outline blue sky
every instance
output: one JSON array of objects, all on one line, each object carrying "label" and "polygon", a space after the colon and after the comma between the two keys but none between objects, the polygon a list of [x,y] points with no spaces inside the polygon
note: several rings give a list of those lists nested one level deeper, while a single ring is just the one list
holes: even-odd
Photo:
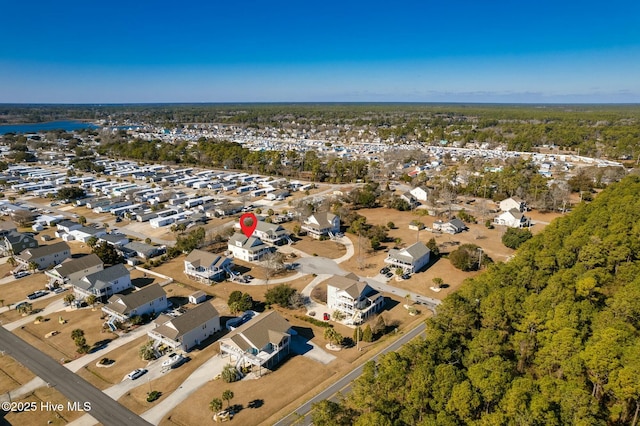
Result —
[{"label": "blue sky", "polygon": [[57,1],[5,1],[0,36],[0,103],[246,102],[327,101],[370,102],[640,102],[640,4],[637,0],[598,2],[588,1],[401,1],[325,1],[321,2],[259,1],[228,2],[218,1]]}]

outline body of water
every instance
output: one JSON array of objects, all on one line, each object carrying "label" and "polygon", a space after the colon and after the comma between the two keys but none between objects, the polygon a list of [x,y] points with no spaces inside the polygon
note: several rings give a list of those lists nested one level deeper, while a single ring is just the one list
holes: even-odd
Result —
[{"label": "body of water", "polygon": [[55,121],[53,122],[23,124],[0,125],[0,134],[15,133],[35,133],[53,130],[62,129],[66,131],[72,131],[82,129],[94,129],[99,127],[92,123],[77,121]]}]

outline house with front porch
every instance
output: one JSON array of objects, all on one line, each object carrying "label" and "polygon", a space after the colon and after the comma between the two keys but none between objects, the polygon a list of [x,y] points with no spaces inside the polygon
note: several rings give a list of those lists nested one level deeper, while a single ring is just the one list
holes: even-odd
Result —
[{"label": "house with front porch", "polygon": [[402,268],[405,273],[413,273],[417,272],[429,263],[430,255],[430,250],[424,243],[419,241],[407,248],[399,249],[390,249],[387,257],[384,262],[395,268]]},{"label": "house with front porch", "polygon": [[95,295],[100,300],[104,302],[114,294],[121,293],[133,287],[131,282],[130,271],[122,264],[118,264],[102,270],[85,276],[79,280],[72,282],[75,294],[78,300],[83,300],[90,295]]},{"label": "house with front porch", "polygon": [[263,221],[258,221],[255,229],[252,235],[254,237],[256,237],[268,244],[275,245],[282,245],[287,243],[291,241],[289,237],[289,232],[285,228],[280,225]]},{"label": "house with front porch", "polygon": [[377,312],[381,311],[384,305],[384,297],[378,291],[374,289],[365,282],[350,277],[340,276],[334,276],[327,281],[327,306],[331,309],[339,311],[346,316],[347,323],[352,324],[359,324],[367,319]]},{"label": "house with front porch", "polygon": [[502,213],[494,219],[494,224],[499,225],[506,226],[514,228],[522,228],[530,226],[530,218],[526,217],[522,212],[515,208],[508,211]]},{"label": "house with front porch", "polygon": [[196,249],[193,249],[184,260],[184,272],[189,278],[203,282],[208,283],[212,281],[223,281],[227,273],[231,274],[232,261],[226,256]]},{"label": "house with front porch", "polygon": [[236,233],[228,240],[228,249],[234,257],[248,262],[257,261],[261,259],[267,254],[275,250],[275,249],[265,244],[261,239],[254,237],[247,238],[244,234]]},{"label": "house with front porch", "polygon": [[160,285],[156,284],[151,284],[137,291],[126,294],[116,294],[110,297],[107,304],[102,307],[102,311],[114,319],[123,322],[128,320],[135,316],[150,315],[163,312],[169,308],[169,304],[166,293]]},{"label": "house with front porch", "polygon": [[438,221],[434,221],[432,228],[437,231],[440,231],[445,233],[454,234],[459,233],[469,228],[459,219],[455,218],[446,222]]},{"label": "house with front porch", "polygon": [[14,257],[17,262],[22,265],[24,269],[28,269],[31,262],[33,262],[37,265],[37,269],[42,270],[54,265],[60,264],[65,260],[71,257],[70,246],[65,242],[59,242],[54,244],[26,249]]},{"label": "house with front porch", "polygon": [[322,237],[332,237],[340,232],[340,217],[329,212],[326,211],[322,212],[317,212],[307,217],[304,221],[301,227],[302,230],[307,232],[309,236],[318,239]]},{"label": "house with front porch", "polygon": [[229,356],[231,362],[239,371],[244,367],[257,368],[259,375],[262,368],[272,369],[290,354],[290,344],[291,336],[295,333],[287,321],[275,311],[269,311],[255,317],[246,323],[235,329],[220,340],[220,356]]},{"label": "house with front porch", "polygon": [[104,263],[97,255],[92,253],[75,259],[68,259],[51,269],[44,272],[51,279],[49,285],[51,287],[59,286],[65,283],[79,280],[83,277],[100,271],[104,269]]},{"label": "house with front porch", "polygon": [[188,351],[199,344],[212,335],[221,330],[219,313],[214,306],[210,303],[205,302],[196,306],[180,316],[174,317],[167,315],[161,315],[154,321],[155,327],[147,333],[150,338],[155,341],[154,347],[156,348],[163,344],[174,349],[181,349],[184,351]]}]

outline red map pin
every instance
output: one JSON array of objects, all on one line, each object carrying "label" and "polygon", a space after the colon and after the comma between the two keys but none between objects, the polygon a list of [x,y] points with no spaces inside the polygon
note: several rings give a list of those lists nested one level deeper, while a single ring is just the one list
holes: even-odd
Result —
[{"label": "red map pin", "polygon": [[[247,238],[250,238],[256,228],[257,224],[257,219],[254,213],[244,213],[240,218],[240,226],[242,231]],[[251,222],[250,226],[246,223],[249,218]]]}]

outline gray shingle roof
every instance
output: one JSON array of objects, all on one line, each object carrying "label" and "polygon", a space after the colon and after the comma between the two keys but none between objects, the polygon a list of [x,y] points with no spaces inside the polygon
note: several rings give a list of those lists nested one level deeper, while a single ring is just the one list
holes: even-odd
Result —
[{"label": "gray shingle roof", "polygon": [[30,248],[24,251],[18,257],[27,261],[31,259],[36,259],[42,257],[48,256],[52,254],[59,253],[65,251],[69,251],[70,249],[69,245],[65,242],[60,242],[49,245],[42,246],[35,248]]},{"label": "gray shingle roof", "polygon": [[94,266],[103,264],[102,260],[96,255],[92,253],[82,257],[74,259],[70,259],[62,263],[55,268],[60,275],[60,276],[64,277],[74,273]]},{"label": "gray shingle roof", "polygon": [[[172,339],[176,340],[181,336],[198,327],[215,317],[219,316],[219,314],[215,307],[210,303],[203,303],[181,315],[174,318],[162,316],[158,318],[155,322],[160,324],[160,318],[171,318],[152,331]],[[173,327],[169,326],[169,322]]]},{"label": "gray shingle roof", "polygon": [[114,295],[109,298],[108,304],[106,307],[118,313],[126,315],[133,310],[146,304],[151,301],[156,300],[163,296],[166,296],[166,293],[160,285],[156,284],[152,284],[142,289],[127,295]]},{"label": "gray shingle roof", "polygon": [[270,312],[259,315],[228,334],[225,339],[230,339],[244,350],[248,349],[247,343],[257,349],[262,349],[269,343],[279,343],[288,332],[291,326],[286,320],[275,311]]}]

